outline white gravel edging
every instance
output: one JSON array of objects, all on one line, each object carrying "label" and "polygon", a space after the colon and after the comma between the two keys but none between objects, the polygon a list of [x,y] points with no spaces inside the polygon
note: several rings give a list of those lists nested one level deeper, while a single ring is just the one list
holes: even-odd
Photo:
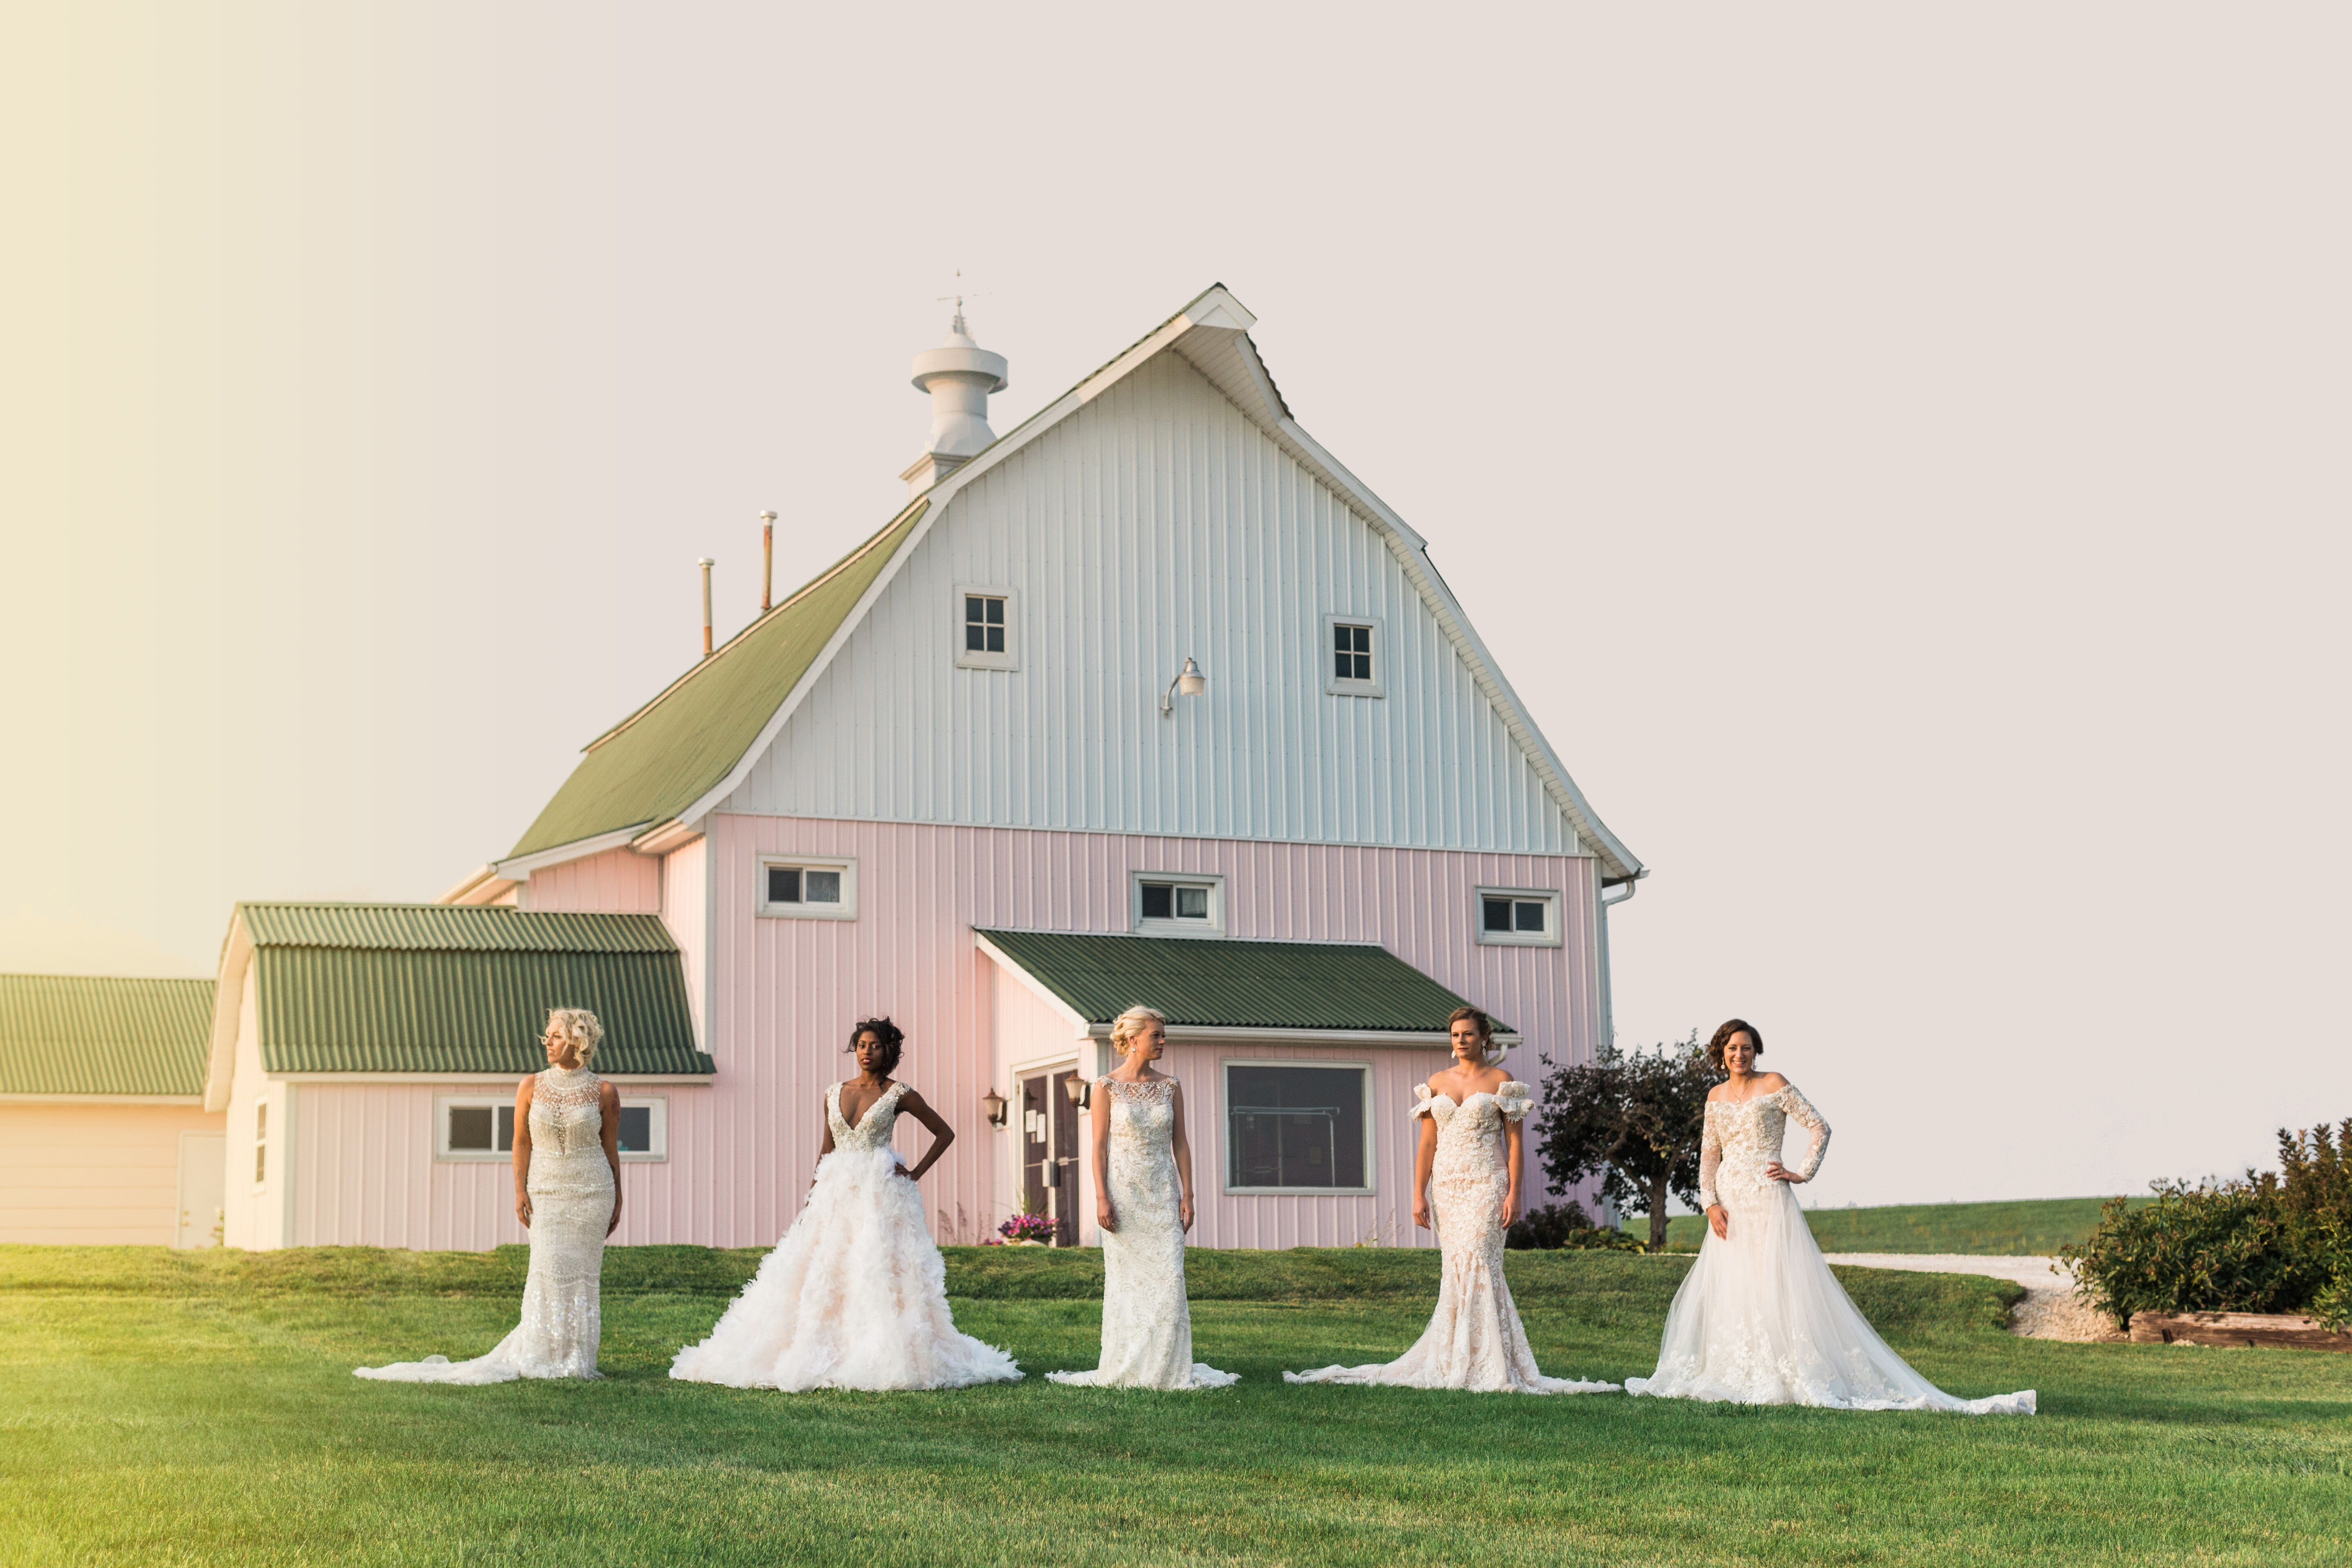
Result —
[{"label": "white gravel edging", "polygon": [[1896,1254],[1827,1254],[1832,1264],[1915,1271],[1971,1274],[2005,1279],[2025,1286],[2028,1295],[2011,1312],[2011,1331],[2022,1336],[2083,1342],[2122,1341],[2126,1336],[2074,1296],[2074,1276],[2061,1261],[2052,1257]]}]

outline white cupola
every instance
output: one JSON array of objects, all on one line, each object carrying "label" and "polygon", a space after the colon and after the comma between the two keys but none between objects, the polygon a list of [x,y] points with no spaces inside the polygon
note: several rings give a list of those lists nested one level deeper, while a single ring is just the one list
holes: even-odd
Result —
[{"label": "white cupola", "polygon": [[914,356],[911,384],[931,396],[933,418],[924,455],[900,475],[918,494],[963,464],[996,439],[987,422],[987,397],[1009,385],[1005,357],[981,349],[969,334],[959,300],[949,335],[942,345]]}]

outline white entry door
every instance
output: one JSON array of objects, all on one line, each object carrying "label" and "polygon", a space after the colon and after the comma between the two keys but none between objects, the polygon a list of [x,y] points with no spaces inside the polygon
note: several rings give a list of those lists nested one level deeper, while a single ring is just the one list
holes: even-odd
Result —
[{"label": "white entry door", "polygon": [[184,1131],[179,1135],[178,1218],[174,1246],[183,1248],[198,1248],[217,1246],[225,1203],[226,1133]]}]

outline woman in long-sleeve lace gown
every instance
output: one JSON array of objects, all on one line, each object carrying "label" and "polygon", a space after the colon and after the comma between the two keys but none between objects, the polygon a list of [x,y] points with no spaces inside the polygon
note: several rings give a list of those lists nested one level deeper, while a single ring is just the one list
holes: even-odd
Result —
[{"label": "woman in long-sleeve lace gown", "polygon": [[[957,1330],[947,1302],[943,1258],[929,1233],[918,1182],[954,1140],[953,1131],[908,1085],[892,1079],[904,1034],[887,1017],[860,1021],[850,1040],[861,1069],[857,1079],[831,1087],[824,1097],[825,1128],[814,1182],[800,1215],[705,1341],[679,1351],[669,1373],[675,1379],[794,1392],[814,1389],[929,1390],[1020,1380],[1024,1375],[1008,1353]],[[933,1142],[911,1173],[891,1147],[895,1122],[902,1110],[931,1131]]]},{"label": "woman in long-sleeve lace gown", "polygon": [[1194,1361],[1184,1275],[1184,1237],[1193,1219],[1192,1169],[1180,1084],[1150,1067],[1165,1050],[1165,1016],[1150,1007],[1130,1008],[1113,1024],[1112,1043],[1124,1058],[1117,1072],[1094,1081],[1091,1104],[1093,1161],[1105,1285],[1099,1363],[1093,1371],[1048,1373],[1049,1379],[1065,1384],[1191,1390],[1228,1386],[1240,1377]]},{"label": "woman in long-sleeve lace gown", "polygon": [[1616,1384],[1547,1377],[1539,1372],[1504,1274],[1504,1237],[1520,1209],[1523,1144],[1520,1123],[1533,1105],[1529,1089],[1487,1063],[1493,1025],[1483,1011],[1466,1006],[1454,1013],[1450,1030],[1454,1066],[1421,1086],[1413,1114],[1422,1121],[1415,1174],[1414,1219],[1437,1232],[1442,1256],[1439,1298],[1429,1327],[1405,1355],[1391,1363],[1284,1373],[1289,1383],[1335,1383],[1550,1394],[1610,1391]]},{"label": "woman in long-sleeve lace gown", "polygon": [[529,1271],[518,1326],[486,1355],[456,1363],[438,1353],[418,1362],[355,1369],[355,1376],[377,1380],[482,1384],[519,1379],[594,1378],[601,1334],[599,1283],[604,1240],[620,1219],[617,1092],[587,1067],[604,1033],[594,1015],[582,1008],[551,1011],[543,1042],[551,1067],[519,1086],[512,1155],[518,1215],[530,1235]]},{"label": "woman in long-sleeve lace gown", "polygon": [[[1782,1404],[1864,1410],[1926,1409],[1978,1414],[2033,1414],[2037,1394],[2030,1390],[1968,1401],[1945,1393],[1923,1378],[1884,1342],[1844,1292],[1820,1253],[1791,1188],[1818,1173],[1831,1130],[1808,1101],[1779,1074],[1753,1072],[1761,1036],[1746,1021],[1733,1018],[1716,1033],[1708,1049],[1729,1081],[1712,1091],[1705,1108],[1700,1196],[1710,1225],[1698,1256],[1671,1304],[1655,1373],[1625,1383],[1632,1394],[1749,1404]],[[1793,1170],[1780,1163],[1784,1129],[1790,1120],[1810,1131],[1809,1151]]]}]

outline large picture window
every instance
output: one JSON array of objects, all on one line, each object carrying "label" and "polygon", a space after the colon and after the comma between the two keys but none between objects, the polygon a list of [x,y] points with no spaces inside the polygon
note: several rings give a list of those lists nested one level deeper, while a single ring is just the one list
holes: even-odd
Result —
[{"label": "large picture window", "polygon": [[1371,1190],[1368,1120],[1369,1068],[1364,1065],[1230,1060],[1224,1064],[1227,1191],[1261,1193],[1368,1192]]}]

